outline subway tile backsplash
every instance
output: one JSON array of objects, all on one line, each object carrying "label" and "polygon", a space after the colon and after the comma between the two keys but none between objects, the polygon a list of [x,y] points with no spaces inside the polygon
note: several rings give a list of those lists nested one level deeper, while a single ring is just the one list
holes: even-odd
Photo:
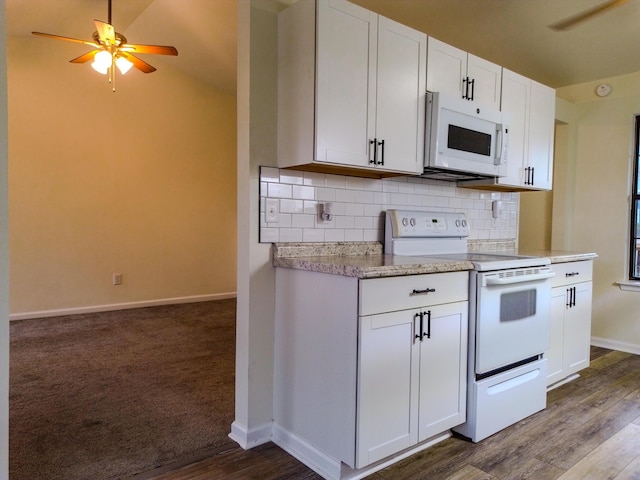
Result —
[{"label": "subway tile backsplash", "polygon": [[[419,177],[393,177],[382,179],[375,179],[281,169],[261,166],[260,175],[260,243],[288,242],[384,241],[384,212],[390,208],[433,211],[464,212],[469,222],[470,232],[469,240],[516,240],[519,208],[519,193],[495,192],[457,187],[454,183],[423,179]],[[277,222],[267,222],[266,198],[277,200],[278,209]],[[330,204],[331,221],[323,221],[320,216],[320,205]],[[502,209],[497,219],[492,217],[492,203],[495,199],[502,202]]]}]

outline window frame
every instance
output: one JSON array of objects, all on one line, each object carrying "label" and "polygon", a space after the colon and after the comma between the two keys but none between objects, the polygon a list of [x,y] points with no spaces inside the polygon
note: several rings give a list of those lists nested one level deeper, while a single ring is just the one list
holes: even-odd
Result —
[{"label": "window frame", "polygon": [[640,249],[636,248],[636,244],[640,244],[640,225],[639,218],[640,210],[639,206],[640,200],[640,180],[639,176],[640,166],[640,115],[635,115],[635,156],[633,168],[632,182],[632,186],[630,198],[630,217],[629,240],[629,254],[628,252],[629,264],[628,273],[630,281],[640,281]]}]

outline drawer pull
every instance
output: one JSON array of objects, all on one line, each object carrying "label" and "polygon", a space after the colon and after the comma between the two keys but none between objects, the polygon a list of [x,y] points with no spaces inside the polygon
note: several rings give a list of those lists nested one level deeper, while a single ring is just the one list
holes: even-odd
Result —
[{"label": "drawer pull", "polygon": [[413,290],[410,294],[410,296],[426,294],[435,292],[436,291],[435,288],[428,288],[421,290],[413,289]]},{"label": "drawer pull", "polygon": [[579,275],[579,272],[570,272],[565,274],[566,277],[571,277]]}]

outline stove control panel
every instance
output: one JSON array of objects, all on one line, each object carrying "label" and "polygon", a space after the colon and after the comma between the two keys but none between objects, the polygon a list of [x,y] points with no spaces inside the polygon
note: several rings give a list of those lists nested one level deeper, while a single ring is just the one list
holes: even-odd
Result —
[{"label": "stove control panel", "polygon": [[397,210],[393,209],[386,212],[385,238],[390,234],[392,238],[416,237],[420,238],[439,237],[467,237],[469,234],[469,227],[464,213],[434,212],[427,212],[407,210]]}]

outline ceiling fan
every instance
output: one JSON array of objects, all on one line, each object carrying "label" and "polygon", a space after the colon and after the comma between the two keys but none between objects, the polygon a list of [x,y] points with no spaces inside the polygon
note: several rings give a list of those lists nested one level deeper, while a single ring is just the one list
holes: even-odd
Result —
[{"label": "ceiling fan", "polygon": [[610,0],[595,7],[548,26],[553,30],[562,31],[567,30],[583,22],[603,13],[627,3],[630,0]]},{"label": "ceiling fan", "polygon": [[32,32],[33,35],[79,43],[94,47],[91,51],[70,60],[70,63],[85,63],[93,59],[92,67],[101,74],[109,74],[109,80],[112,84],[115,93],[115,67],[124,75],[132,66],[145,73],[153,73],[156,68],[132,54],[134,53],[170,55],[177,56],[178,52],[176,48],[171,46],[128,44],[125,36],[116,31],[112,23],[112,1],[108,0],[108,22],[94,20],[96,28],[91,40],[85,40],[39,32]]}]

